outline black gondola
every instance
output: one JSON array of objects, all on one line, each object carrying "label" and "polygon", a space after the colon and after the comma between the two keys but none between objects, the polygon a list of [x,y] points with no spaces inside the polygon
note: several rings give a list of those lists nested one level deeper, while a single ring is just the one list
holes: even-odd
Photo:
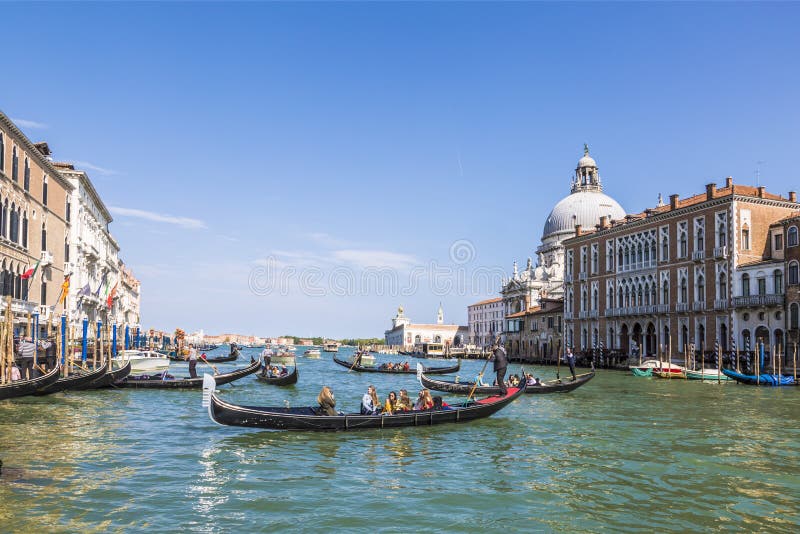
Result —
[{"label": "black gondola", "polygon": [[38,389],[49,386],[59,380],[60,366],[56,366],[54,369],[39,377],[27,380],[21,380],[2,385],[0,385],[0,400],[30,395],[34,394]]},{"label": "black gondola", "polygon": [[[238,359],[240,353],[238,348],[231,353],[227,356],[223,356],[214,358],[209,358],[207,357],[203,360],[209,363],[222,363],[234,361]],[[171,361],[182,362],[186,361],[184,357],[176,355],[175,351],[172,351],[167,354],[167,356]],[[200,357],[198,354],[198,360]]]},{"label": "black gondola", "polygon": [[300,407],[296,408],[243,406],[233,404],[220,399],[214,391],[213,380],[209,380],[209,384],[204,386],[204,406],[207,402],[210,418],[221,425],[242,426],[278,430],[343,431],[382,428],[393,428],[465,422],[490,416],[506,406],[523,394],[525,390],[524,384],[521,388],[509,388],[507,396],[495,396],[448,406],[440,410],[413,411],[399,413],[392,415],[363,415],[355,413],[332,416],[317,415],[317,407]]},{"label": "black gondola", "polygon": [[[585,384],[595,376],[595,371],[577,375],[575,381],[571,378],[559,379],[544,381],[539,385],[531,385],[527,387],[526,394],[543,394],[569,392]],[[473,390],[474,382],[459,382],[440,380],[426,377],[424,373],[419,377],[422,387],[432,390],[458,394],[468,394]],[[500,390],[497,386],[480,386],[475,389],[474,394],[499,394]]]},{"label": "black gondola", "polygon": [[[353,365],[353,363],[339,359],[335,356],[333,356],[333,361],[338,364],[349,369],[359,372],[390,373],[388,374],[416,374],[416,370],[411,369],[407,370],[393,370],[377,367],[367,367],[359,365]],[[424,372],[430,374],[444,374],[456,372],[460,369],[460,361],[459,359],[455,365],[443,367],[431,367],[423,366]]]},{"label": "black gondola", "polygon": [[284,376],[274,377],[270,377],[260,373],[256,376],[257,380],[266,384],[278,386],[283,386],[296,384],[298,381],[299,373],[296,362],[291,372]]},{"label": "black gondola", "polygon": [[[114,385],[119,387],[134,388],[151,388],[174,389],[197,388],[201,387],[203,382],[203,377],[191,378],[161,378],[156,374],[156,378],[130,377],[116,383]],[[260,362],[251,359],[251,363],[248,367],[235,370],[228,373],[216,375],[215,380],[220,384],[226,384],[234,381],[254,373],[258,371],[260,367]]]},{"label": "black gondola", "polygon": [[86,385],[70,388],[74,390],[89,390],[106,388],[114,386],[115,382],[125,379],[131,373],[131,363],[129,360],[124,366],[116,370],[114,370],[103,375]]},{"label": "black gondola", "polygon": [[89,384],[95,380],[101,378],[106,372],[107,364],[104,364],[95,370],[76,373],[64,378],[60,378],[53,383],[38,389],[34,394],[37,395],[45,395],[64,391],[73,388],[77,388]]}]

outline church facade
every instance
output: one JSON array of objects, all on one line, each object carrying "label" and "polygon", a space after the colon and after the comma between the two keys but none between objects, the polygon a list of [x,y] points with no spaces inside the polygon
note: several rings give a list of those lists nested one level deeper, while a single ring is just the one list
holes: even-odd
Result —
[{"label": "church facade", "polygon": [[385,343],[390,346],[401,347],[411,351],[417,345],[424,343],[440,343],[445,347],[450,346],[457,347],[466,342],[468,333],[467,327],[444,323],[443,309],[440,304],[437,314],[436,324],[412,323],[410,319],[404,315],[403,307],[398,308],[397,314],[392,320],[392,328],[385,332]]}]

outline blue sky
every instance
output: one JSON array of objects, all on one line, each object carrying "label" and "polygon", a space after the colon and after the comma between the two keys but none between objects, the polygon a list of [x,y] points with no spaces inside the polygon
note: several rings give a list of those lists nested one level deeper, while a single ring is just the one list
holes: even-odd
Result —
[{"label": "blue sky", "polygon": [[606,191],[631,212],[655,205],[658,193],[689,195],[730,175],[739,183],[754,183],[759,160],[762,184],[775,193],[797,188],[798,110],[799,4],[418,4],[414,3],[310,4],[144,4],[13,4],[2,6],[3,39],[7,47],[1,63],[0,109],[18,122],[33,141],[47,140],[57,160],[81,162],[115,216],[111,229],[143,285],[142,322],[149,327],[274,335],[381,336],[399,304],[415,322],[432,321],[441,300],[447,321],[466,323],[466,305],[490,294],[500,272],[532,256],[550,208],[568,192],[570,177],[586,141],[599,165]]}]

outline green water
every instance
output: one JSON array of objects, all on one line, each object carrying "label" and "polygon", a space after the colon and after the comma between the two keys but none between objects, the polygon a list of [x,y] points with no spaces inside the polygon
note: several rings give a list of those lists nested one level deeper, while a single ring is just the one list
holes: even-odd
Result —
[{"label": "green water", "polygon": [[[489,419],[470,424],[329,434],[272,432],[217,426],[200,406],[200,391],[120,390],[66,393],[45,397],[0,401],[0,456],[5,465],[0,480],[0,531],[141,531],[239,532],[287,530],[318,531],[493,531],[628,532],[747,531],[797,532],[800,520],[800,388],[774,389],[633,377],[616,371],[599,372],[592,382],[570,394],[525,397]],[[413,376],[351,374],[324,355],[319,361],[298,357],[301,376],[297,387],[281,388],[260,384],[251,376],[221,390],[231,401],[267,405],[311,405],[322,383],[334,387],[339,409],[355,410],[368,384],[375,384],[382,399],[390,389],[407,388],[413,397],[419,388]],[[481,362],[464,362],[461,377],[474,376]],[[542,377],[552,376],[555,369],[536,369]]]}]

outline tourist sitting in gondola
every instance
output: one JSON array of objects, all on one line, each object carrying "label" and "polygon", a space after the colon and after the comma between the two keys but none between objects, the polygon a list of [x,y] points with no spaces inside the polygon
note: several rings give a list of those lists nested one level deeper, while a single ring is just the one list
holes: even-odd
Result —
[{"label": "tourist sitting in gondola", "polygon": [[449,405],[443,401],[442,397],[437,395],[437,396],[432,397],[433,404],[432,409],[436,411],[446,410],[450,409]]},{"label": "tourist sitting in gondola", "polygon": [[279,375],[279,376],[283,377],[288,375],[288,371],[287,367],[283,364],[281,364]]},{"label": "tourist sitting in gondola", "polygon": [[424,389],[419,392],[417,401],[414,406],[414,410],[420,411],[423,410],[430,410],[433,406],[433,401],[429,390]]},{"label": "tourist sitting in gondola", "polygon": [[387,397],[384,405],[383,412],[388,415],[391,415],[397,411],[397,403],[398,405],[397,394],[392,390]]},{"label": "tourist sitting in gondola", "polygon": [[367,392],[362,398],[361,413],[365,415],[376,415],[380,413],[380,403],[374,386],[370,385]]},{"label": "tourist sitting in gondola", "polygon": [[519,386],[520,382],[520,378],[518,375],[514,374],[509,377],[508,384],[511,387],[515,387]]},{"label": "tourist sitting in gondola", "polygon": [[405,361],[403,364],[403,371],[408,371],[410,370],[410,366],[408,361]]},{"label": "tourist sitting in gondola", "polygon": [[319,394],[317,399],[319,407],[317,411],[317,415],[335,416],[339,415],[335,408],[335,398],[331,389],[327,386],[323,386],[323,387]]},{"label": "tourist sitting in gondola", "polygon": [[413,409],[413,405],[408,395],[407,390],[401,389],[399,393],[399,396],[396,407],[396,411],[410,411]]},{"label": "tourist sitting in gondola", "polygon": [[19,368],[17,365],[13,365],[11,369],[11,381],[13,382],[21,380],[21,373]]}]

